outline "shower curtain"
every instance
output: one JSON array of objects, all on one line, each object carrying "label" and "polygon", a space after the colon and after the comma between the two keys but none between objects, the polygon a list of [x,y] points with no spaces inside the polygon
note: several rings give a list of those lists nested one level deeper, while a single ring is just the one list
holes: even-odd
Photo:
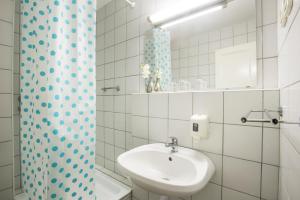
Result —
[{"label": "shower curtain", "polygon": [[22,183],[24,191],[27,195],[28,199],[33,200],[60,199],[58,200],[80,199],[85,200],[94,199],[94,182],[93,177],[95,150],[95,28],[96,0],[22,0],[21,9],[21,78],[21,147]]},{"label": "shower curtain", "polygon": [[144,56],[144,60],[145,64],[149,64],[151,68],[151,71],[155,71],[159,69],[161,76],[160,81],[161,87],[163,91],[168,91],[170,88],[172,80],[171,63],[171,38],[170,33],[169,31],[158,28],[154,28],[147,33],[145,39]]}]

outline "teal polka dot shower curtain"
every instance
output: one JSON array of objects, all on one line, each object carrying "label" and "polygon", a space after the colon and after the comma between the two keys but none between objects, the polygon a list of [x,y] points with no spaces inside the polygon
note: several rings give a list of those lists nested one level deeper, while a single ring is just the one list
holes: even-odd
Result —
[{"label": "teal polka dot shower curtain", "polygon": [[22,0],[21,8],[22,12],[21,19],[21,121],[21,144],[22,186],[29,200],[33,200],[60,199],[58,200],[80,199],[85,200],[94,199],[94,184],[93,175],[95,155],[95,94],[96,90],[95,81],[95,36],[96,4],[95,0]]}]

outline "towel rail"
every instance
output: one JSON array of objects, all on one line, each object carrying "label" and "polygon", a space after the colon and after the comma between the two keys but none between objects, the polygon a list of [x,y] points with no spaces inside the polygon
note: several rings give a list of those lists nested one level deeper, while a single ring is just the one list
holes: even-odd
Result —
[{"label": "towel rail", "polygon": [[[283,113],[281,108],[278,110],[270,110],[266,109],[262,110],[250,110],[245,116],[241,117],[241,121],[242,123],[253,122],[270,123],[274,124],[275,125],[280,124],[278,123],[285,124],[292,124],[299,125],[300,127],[300,116],[298,122],[291,122],[272,117],[273,116],[269,113],[272,112],[278,112],[281,119],[283,117]],[[259,113],[259,112],[266,115],[266,118],[258,119],[253,118],[249,118],[249,116],[253,113]]]}]

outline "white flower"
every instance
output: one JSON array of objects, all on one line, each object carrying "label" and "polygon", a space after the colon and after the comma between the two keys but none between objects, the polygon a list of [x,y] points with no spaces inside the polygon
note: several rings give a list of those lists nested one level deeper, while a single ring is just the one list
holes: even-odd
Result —
[{"label": "white flower", "polygon": [[143,65],[141,65],[142,73],[142,75],[144,79],[149,78],[150,73],[151,75],[149,68],[150,70],[150,66],[147,64]]},{"label": "white flower", "polygon": [[156,78],[160,79],[161,78],[161,74],[162,74],[159,68],[158,70],[157,68],[156,72],[155,76],[156,74]]}]

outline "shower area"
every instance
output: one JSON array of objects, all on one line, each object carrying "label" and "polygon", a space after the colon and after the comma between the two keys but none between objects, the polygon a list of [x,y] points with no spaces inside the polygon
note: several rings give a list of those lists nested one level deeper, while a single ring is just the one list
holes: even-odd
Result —
[{"label": "shower area", "polygon": [[[97,137],[99,141],[99,128],[96,122],[96,90],[96,84],[96,49],[99,49],[99,42],[96,46],[96,24],[96,20],[104,14],[102,9],[97,9],[96,0],[74,1],[48,1],[6,0],[1,2],[0,15],[0,51],[1,55],[0,68],[0,77],[5,86],[0,86],[0,93],[2,104],[0,108],[0,123],[2,127],[0,141],[1,158],[0,163],[0,199],[8,200],[13,199],[84,199],[130,199],[130,185],[126,178],[118,174],[113,170],[104,167],[97,154],[104,150],[96,144]],[[123,1],[124,8],[135,6],[132,2]],[[102,4],[99,0],[98,7]]]}]

